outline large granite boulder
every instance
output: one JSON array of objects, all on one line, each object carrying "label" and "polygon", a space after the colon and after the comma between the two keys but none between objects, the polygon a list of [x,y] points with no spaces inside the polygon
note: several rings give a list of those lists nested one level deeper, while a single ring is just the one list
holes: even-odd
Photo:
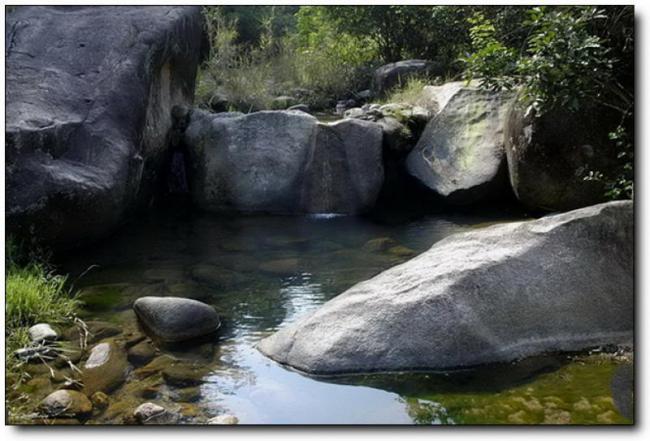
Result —
[{"label": "large granite boulder", "polygon": [[527,111],[522,102],[518,101],[513,103],[507,117],[505,128],[505,144],[511,185],[518,199],[529,208],[550,211],[564,211],[595,204],[604,201],[606,191],[604,181],[585,179],[591,170],[611,175],[617,164],[616,156],[618,152],[608,135],[610,131],[614,130],[620,118],[604,107],[586,109],[578,114],[564,109],[549,110],[540,116]]},{"label": "large granite boulder", "polygon": [[84,7],[19,7],[8,13],[6,21],[6,215],[8,230],[13,234],[40,238],[51,246],[68,248],[105,234],[125,217],[131,209],[149,203],[155,188],[163,174],[174,105],[191,105],[203,38],[203,23],[199,7],[98,6]]},{"label": "large granite boulder", "polygon": [[633,334],[634,303],[633,252],[634,217],[632,201],[607,203],[531,221],[509,223],[447,237],[419,256],[355,286],[312,313],[261,341],[258,348],[274,360],[305,372],[317,374],[457,368],[513,360],[546,352],[576,351],[595,346],[630,342]]},{"label": "large granite boulder", "polygon": [[391,89],[397,86],[406,84],[409,78],[418,77],[427,77],[441,74],[443,69],[439,64],[428,60],[414,59],[409,60],[404,60],[384,65],[378,68],[374,73],[372,83],[372,89],[375,94],[379,96],[383,95]]},{"label": "large granite boulder", "polygon": [[137,299],[134,303],[133,308],[146,330],[154,338],[164,343],[180,342],[214,334],[220,326],[220,320],[214,308],[211,306],[196,300],[177,297],[160,297],[148,296]]},{"label": "large granite boulder", "polygon": [[312,116],[300,111],[266,111],[247,114],[212,114],[194,109],[185,137],[190,159],[190,186],[194,202],[198,207],[210,211],[232,211],[286,213],[332,213],[354,214],[370,209],[374,204],[383,182],[382,147],[382,132],[379,126],[368,121],[347,120],[329,124],[321,124]]},{"label": "large granite boulder", "polygon": [[510,93],[481,90],[475,83],[468,85],[464,82],[453,82],[438,86],[426,86],[426,92],[436,104],[437,112],[428,123],[417,144],[406,160],[407,171],[422,184],[452,204],[469,204],[502,197],[510,194],[507,173],[507,166],[504,145],[504,125],[508,107],[512,97]]}]

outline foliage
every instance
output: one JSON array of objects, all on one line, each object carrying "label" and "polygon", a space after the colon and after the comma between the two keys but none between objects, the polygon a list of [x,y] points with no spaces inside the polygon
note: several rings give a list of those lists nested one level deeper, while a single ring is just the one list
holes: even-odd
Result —
[{"label": "foliage", "polygon": [[332,6],[326,8],[327,14],[340,30],[356,36],[366,36],[376,42],[382,62],[392,62],[407,58],[423,58],[435,60],[451,68],[460,51],[468,44],[467,24],[465,19],[471,8],[456,6],[428,6],[382,5],[380,6]]},{"label": "foliage", "polygon": [[[526,10],[521,25],[526,31],[526,37],[513,45],[516,40],[508,40],[496,30],[495,17],[489,18],[481,12],[476,12],[469,18],[472,53],[462,59],[466,64],[466,78],[479,77],[482,85],[489,89],[518,88],[522,99],[527,106],[527,114],[537,116],[555,108],[563,108],[575,113],[588,108],[607,108],[619,112],[622,123],[611,128],[610,139],[618,154],[620,165],[615,175],[606,177],[602,172],[592,170],[585,179],[605,180],[608,198],[632,197],[633,147],[631,140],[633,128],[633,78],[628,77],[633,64],[633,13],[630,7],[599,8],[583,6],[579,7],[536,7]],[[501,12],[510,11],[505,7]]]},{"label": "foliage", "polygon": [[77,306],[77,301],[71,297],[65,285],[66,281],[65,277],[55,275],[47,271],[41,264],[32,264],[25,267],[8,266],[6,281],[6,299],[5,303],[6,319],[6,325],[8,329],[30,326],[39,322],[49,322],[57,321],[74,316]]},{"label": "foliage", "polygon": [[[40,322],[58,323],[71,321],[76,315],[79,305],[78,301],[74,299],[66,285],[66,278],[52,273],[37,256],[43,254],[37,251],[23,252],[14,240],[7,238],[5,248],[6,263],[5,306],[5,350],[7,391],[16,387],[27,379],[27,375],[20,367],[19,361],[13,353],[20,348],[27,346],[29,342],[28,327]],[[19,397],[11,397],[6,393],[6,405],[8,416],[13,423],[23,422],[27,412]]]},{"label": "foliage", "polygon": [[290,94],[296,90],[307,90],[307,95],[301,97],[303,102],[319,107],[334,99],[348,95],[357,90],[360,69],[377,57],[372,41],[340,33],[326,18],[323,7],[301,7],[295,14],[291,33],[277,31],[276,19],[273,13],[259,20],[259,34],[254,45],[239,43],[238,22],[235,18],[229,18],[221,7],[204,7],[204,14],[211,43],[211,55],[201,68],[197,89],[197,102],[209,108],[215,100],[226,99],[238,110],[247,111],[273,108],[274,97]]}]

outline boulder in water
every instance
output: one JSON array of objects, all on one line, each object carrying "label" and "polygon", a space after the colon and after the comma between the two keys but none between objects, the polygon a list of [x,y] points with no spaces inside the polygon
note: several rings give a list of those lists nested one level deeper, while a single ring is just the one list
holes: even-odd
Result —
[{"label": "boulder in water", "polygon": [[220,326],[220,320],[213,307],[197,300],[177,297],[157,297],[150,296],[137,299],[134,303],[134,309],[138,317],[145,327],[147,331],[151,333],[153,337],[164,342],[177,342],[194,339],[215,333]]},{"label": "boulder in water", "polygon": [[356,285],[310,314],[261,341],[258,349],[278,362],[311,374],[337,374],[363,372],[458,368],[513,360],[546,352],[577,351],[601,345],[629,343],[633,335],[634,304],[633,253],[634,215],[632,201],[622,201],[593,206],[532,221],[508,223],[447,237],[419,256]]}]

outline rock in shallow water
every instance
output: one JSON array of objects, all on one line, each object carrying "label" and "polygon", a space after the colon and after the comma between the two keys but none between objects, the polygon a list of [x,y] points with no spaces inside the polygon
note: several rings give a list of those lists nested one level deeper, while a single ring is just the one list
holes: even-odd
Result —
[{"label": "rock in shallow water", "polygon": [[626,343],[631,339],[633,330],[633,204],[626,201],[598,205],[533,221],[511,223],[449,236],[418,257],[357,285],[327,303],[314,313],[297,321],[260,342],[259,349],[274,360],[306,372],[316,374],[451,368],[506,361],[550,351],[572,351],[600,345]]},{"label": "rock in shallow water", "polygon": [[185,298],[173,297],[143,297],[136,300],[134,304],[134,309],[138,317],[148,330],[156,338],[164,342],[179,342],[205,336],[216,332],[220,325],[219,317],[213,307],[199,301]]},{"label": "rock in shallow water", "polygon": [[84,385],[84,392],[90,396],[97,391],[110,392],[122,384],[125,380],[128,366],[126,351],[114,342],[104,342],[93,347],[88,358],[85,363],[82,370],[82,381]]},{"label": "rock in shallow water", "polygon": [[164,407],[150,402],[147,402],[137,407],[133,413],[133,416],[138,423],[143,424],[175,424],[178,420],[178,415],[165,409]]},{"label": "rock in shallow water", "polygon": [[93,408],[92,404],[85,394],[72,390],[58,390],[47,396],[39,405],[40,410],[51,417],[75,417],[89,414]]}]

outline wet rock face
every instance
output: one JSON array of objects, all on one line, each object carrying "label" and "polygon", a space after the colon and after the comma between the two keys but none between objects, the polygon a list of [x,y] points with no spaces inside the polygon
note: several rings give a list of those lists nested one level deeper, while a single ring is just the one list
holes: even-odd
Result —
[{"label": "wet rock face", "polygon": [[175,297],[155,297],[151,296],[137,299],[134,304],[134,309],[138,317],[152,337],[168,343],[185,341],[209,335],[215,333],[220,326],[220,320],[214,308],[204,303],[191,299]]},{"label": "wet rock face", "polygon": [[456,368],[508,361],[543,353],[559,351],[576,351],[596,346],[629,343],[633,334],[633,205],[629,201],[603,204],[531,221],[505,224],[450,236],[419,256],[355,286],[327,303],[314,313],[280,330],[260,343],[259,349],[274,360],[306,372],[316,374]]},{"label": "wet rock face", "polygon": [[300,111],[265,111],[246,115],[234,114],[211,114],[194,109],[191,122],[185,134],[185,144],[189,147],[191,162],[190,184],[193,199],[200,208],[214,212],[231,211],[284,213],[310,213],[329,212],[349,214],[359,213],[371,209],[383,184],[382,133],[378,125],[363,121],[343,121],[331,124],[320,124],[316,118]]},{"label": "wet rock face", "polygon": [[430,189],[450,203],[467,204],[505,197],[510,194],[507,173],[506,156],[504,146],[504,128],[508,106],[512,98],[511,94],[485,91],[474,85],[466,87],[465,82],[454,82],[439,86],[426,86],[427,93],[436,102],[438,110],[434,117],[429,121],[417,144],[407,157],[406,166],[409,173]]},{"label": "wet rock face", "polygon": [[174,106],[192,104],[197,65],[201,55],[203,26],[199,7],[17,7],[7,15],[6,131],[7,227],[13,234],[34,235],[51,246],[69,248],[105,234],[125,217],[131,209],[149,202],[165,162]]}]

